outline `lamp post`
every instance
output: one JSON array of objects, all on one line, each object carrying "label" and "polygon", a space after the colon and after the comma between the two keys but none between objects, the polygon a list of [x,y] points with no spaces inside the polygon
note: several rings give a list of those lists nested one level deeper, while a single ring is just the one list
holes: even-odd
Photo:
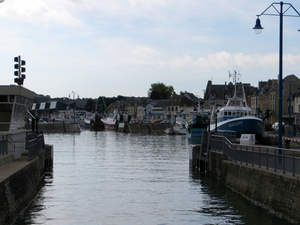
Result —
[{"label": "lamp post", "polygon": [[[260,34],[263,28],[260,23],[260,21],[259,17],[263,15],[279,16],[280,17],[279,24],[279,65],[278,86],[279,89],[278,116],[279,127],[278,132],[278,148],[282,148],[282,81],[283,59],[282,61],[283,55],[283,16],[296,17],[300,17],[300,15],[296,9],[289,3],[285,3],[282,2],[278,3],[273,3],[265,10],[261,13],[262,14],[257,15],[256,24],[254,28],[253,28],[257,34]],[[289,9],[293,9],[295,11],[297,15],[285,15]],[[271,13],[267,13],[267,12],[270,8],[274,8],[277,13],[275,14]],[[284,12],[283,10],[283,5],[287,5],[288,7]],[[279,11],[276,7],[275,7],[277,5],[281,6]]]}]

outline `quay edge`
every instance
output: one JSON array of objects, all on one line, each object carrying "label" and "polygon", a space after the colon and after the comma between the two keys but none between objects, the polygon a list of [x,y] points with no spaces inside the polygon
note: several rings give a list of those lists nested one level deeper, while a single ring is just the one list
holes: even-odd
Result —
[{"label": "quay edge", "polygon": [[34,158],[28,162],[26,152],[19,160],[15,160],[12,154],[5,155],[0,157],[0,175],[0,224],[10,224],[14,222],[14,221],[24,209],[26,209],[31,202],[35,199],[43,184],[43,180],[47,167],[52,167],[53,157],[53,145],[45,145],[45,150],[39,151],[38,156],[34,157]]},{"label": "quay edge", "polygon": [[284,218],[293,223],[300,223],[300,184],[299,177],[295,177],[290,175],[280,173],[269,170],[263,169],[242,164],[235,163],[228,160],[223,152],[212,150],[210,150],[208,173],[213,176],[218,178],[228,187],[245,197],[249,200],[282,218]]}]

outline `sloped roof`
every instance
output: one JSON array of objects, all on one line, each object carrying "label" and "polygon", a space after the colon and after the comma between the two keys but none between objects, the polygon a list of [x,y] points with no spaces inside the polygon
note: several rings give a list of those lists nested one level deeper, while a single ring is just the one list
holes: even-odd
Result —
[{"label": "sloped roof", "polygon": [[161,100],[150,100],[149,103],[150,104],[154,107],[166,107],[168,103],[170,100],[171,99],[163,99]]},{"label": "sloped roof", "polygon": [[188,98],[184,95],[179,95],[174,97],[169,101],[168,106],[179,106],[181,107],[188,106],[192,107],[193,105],[193,100],[192,100]]}]

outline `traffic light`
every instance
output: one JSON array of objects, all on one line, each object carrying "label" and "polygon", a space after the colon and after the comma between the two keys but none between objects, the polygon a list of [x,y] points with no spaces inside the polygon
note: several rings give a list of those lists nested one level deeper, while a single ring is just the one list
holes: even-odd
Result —
[{"label": "traffic light", "polygon": [[23,85],[24,79],[27,77],[23,74],[22,73],[26,72],[26,68],[21,66],[25,66],[26,65],[26,61],[25,60],[21,60],[21,56],[17,56],[19,57],[14,57],[14,62],[16,62],[16,64],[14,64],[14,69],[15,67],[16,71],[14,71],[14,75],[19,77],[17,78],[15,78],[14,81],[16,83],[19,85]]}]

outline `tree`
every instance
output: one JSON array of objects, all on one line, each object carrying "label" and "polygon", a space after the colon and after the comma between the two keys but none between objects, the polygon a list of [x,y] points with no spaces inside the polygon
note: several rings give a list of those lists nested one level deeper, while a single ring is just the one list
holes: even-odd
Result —
[{"label": "tree", "polygon": [[148,92],[148,96],[149,98],[154,100],[157,99],[168,99],[177,94],[175,92],[173,87],[171,86],[167,86],[163,83],[157,82],[159,83],[155,83],[151,84],[151,87]]}]

